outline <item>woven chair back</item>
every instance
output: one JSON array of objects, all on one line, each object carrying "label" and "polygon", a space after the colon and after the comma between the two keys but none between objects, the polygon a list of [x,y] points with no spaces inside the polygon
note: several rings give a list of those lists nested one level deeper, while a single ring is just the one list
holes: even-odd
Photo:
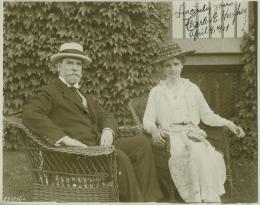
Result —
[{"label": "woven chair back", "polygon": [[147,103],[148,97],[148,95],[145,95],[140,97],[132,99],[129,102],[129,108],[132,116],[136,125],[142,125],[143,118]]}]

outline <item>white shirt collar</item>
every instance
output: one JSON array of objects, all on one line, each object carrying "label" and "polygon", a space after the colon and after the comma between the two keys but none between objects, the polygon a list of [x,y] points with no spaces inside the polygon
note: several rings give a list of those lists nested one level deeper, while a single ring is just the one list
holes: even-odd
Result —
[{"label": "white shirt collar", "polygon": [[68,87],[73,87],[79,89],[80,87],[77,81],[77,83],[76,83],[72,86],[67,83],[63,77],[59,76],[59,79]]}]

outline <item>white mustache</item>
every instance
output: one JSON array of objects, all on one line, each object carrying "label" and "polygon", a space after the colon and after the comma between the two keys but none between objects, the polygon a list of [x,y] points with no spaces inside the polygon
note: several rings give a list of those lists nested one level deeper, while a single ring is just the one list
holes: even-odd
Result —
[{"label": "white mustache", "polygon": [[75,73],[71,73],[73,74],[68,74],[68,76],[71,76],[76,75],[77,77],[81,77],[81,74]]}]

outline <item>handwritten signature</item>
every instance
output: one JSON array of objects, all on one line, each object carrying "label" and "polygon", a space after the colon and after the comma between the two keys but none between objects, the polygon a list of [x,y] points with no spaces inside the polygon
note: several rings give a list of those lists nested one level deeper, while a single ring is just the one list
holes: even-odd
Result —
[{"label": "handwritten signature", "polygon": [[[230,27],[230,23],[224,24],[225,21],[232,19],[232,26],[236,21],[238,16],[247,13],[247,8],[241,8],[241,3],[238,3],[237,9],[234,11],[234,2],[225,2],[227,3],[222,3],[211,7],[204,3],[202,7],[195,6],[191,9],[184,9],[184,4],[181,4],[177,12],[175,12],[175,17],[179,18],[183,17],[184,22],[185,30],[189,32],[189,37],[191,37],[195,40],[201,36],[207,34],[212,34],[218,32],[228,31]],[[203,13],[212,14],[206,16],[202,19],[197,20],[197,14]],[[223,22],[218,22],[220,14]],[[219,8],[221,11],[220,13],[218,12]]]},{"label": "handwritten signature", "polygon": [[3,199],[3,201],[8,202],[18,201],[17,202],[25,201],[25,197],[21,196],[4,196]]}]

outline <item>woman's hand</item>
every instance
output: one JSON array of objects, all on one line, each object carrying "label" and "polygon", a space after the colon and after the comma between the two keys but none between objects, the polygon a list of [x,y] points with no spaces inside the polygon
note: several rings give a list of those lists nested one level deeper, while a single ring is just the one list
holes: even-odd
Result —
[{"label": "woman's hand", "polygon": [[160,128],[153,128],[150,130],[152,137],[153,143],[158,144],[164,144],[166,143],[165,139],[162,138],[165,136],[164,130],[159,127]]},{"label": "woman's hand", "polygon": [[231,132],[233,132],[237,137],[241,138],[245,136],[245,134],[242,128],[241,127],[236,125],[232,122],[230,122],[227,126]]}]

